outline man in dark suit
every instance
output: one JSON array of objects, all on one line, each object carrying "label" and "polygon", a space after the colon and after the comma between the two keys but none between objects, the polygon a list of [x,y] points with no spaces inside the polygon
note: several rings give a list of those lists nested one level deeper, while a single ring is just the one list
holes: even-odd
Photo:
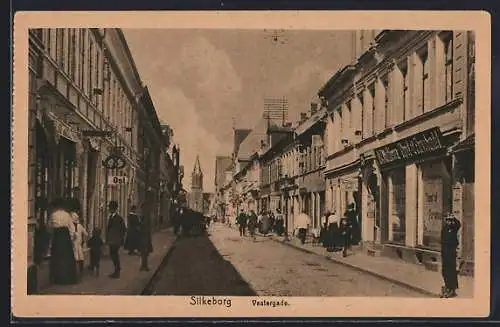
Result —
[{"label": "man in dark suit", "polygon": [[117,213],[118,205],[117,201],[110,201],[108,208],[110,212],[110,216],[108,222],[106,236],[106,241],[110,251],[110,255],[114,266],[114,272],[108,276],[114,278],[119,278],[121,269],[120,262],[119,251],[120,247],[124,244],[124,239],[126,231],[126,227],[123,218]]}]

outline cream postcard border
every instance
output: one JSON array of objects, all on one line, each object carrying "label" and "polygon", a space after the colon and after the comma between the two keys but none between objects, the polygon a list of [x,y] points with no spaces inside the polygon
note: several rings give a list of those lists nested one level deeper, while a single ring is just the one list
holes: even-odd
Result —
[{"label": "cream postcard border", "polygon": [[[13,85],[12,184],[12,272],[12,313],[18,317],[264,317],[482,317],[489,315],[490,305],[490,134],[491,118],[491,22],[489,13],[482,11],[266,11],[255,12],[241,11],[179,12],[157,11],[127,12],[17,12],[14,19]],[[476,34],[476,117],[475,240],[475,291],[473,299],[434,299],[347,297],[286,297],[291,306],[274,308],[253,306],[251,300],[261,297],[242,297],[232,296],[232,307],[189,306],[189,297],[173,296],[168,297],[110,296],[69,296],[49,295],[27,296],[27,230],[26,226],[28,185],[27,180],[28,126],[28,28],[49,28],[51,27],[179,28],[257,29],[342,29],[346,30],[365,29],[422,29],[473,30]]]}]

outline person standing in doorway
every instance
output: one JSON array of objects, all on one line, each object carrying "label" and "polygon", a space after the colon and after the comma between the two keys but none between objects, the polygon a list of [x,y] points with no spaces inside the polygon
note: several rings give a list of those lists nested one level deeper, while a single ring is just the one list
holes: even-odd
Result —
[{"label": "person standing in doorway", "polygon": [[110,201],[108,207],[110,214],[107,227],[106,238],[107,245],[109,246],[110,255],[114,266],[114,272],[108,276],[111,278],[119,278],[121,269],[120,262],[119,251],[121,247],[124,243],[124,239],[126,228],[123,218],[117,213],[118,205],[117,201]]},{"label": "person standing in doorway", "polygon": [[456,297],[456,291],[458,287],[457,254],[458,240],[458,232],[461,227],[461,223],[455,218],[453,214],[449,214],[444,220],[441,232],[441,246],[442,268],[442,274],[445,285],[442,288],[441,298],[449,298]]},{"label": "person standing in doorway", "polygon": [[298,215],[296,221],[295,219],[296,224],[296,228],[298,231],[298,238],[300,239],[301,243],[301,244],[305,244],[307,233],[307,231],[310,225],[311,220],[309,216],[307,215],[306,210],[302,210],[302,212]]}]

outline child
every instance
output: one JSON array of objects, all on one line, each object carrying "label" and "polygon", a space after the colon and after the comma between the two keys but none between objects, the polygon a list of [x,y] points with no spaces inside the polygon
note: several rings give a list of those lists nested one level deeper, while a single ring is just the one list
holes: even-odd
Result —
[{"label": "child", "polygon": [[347,256],[347,250],[350,246],[351,232],[352,227],[348,219],[349,218],[343,218],[341,219],[340,224],[340,231],[342,243],[342,256],[345,257]]},{"label": "child", "polygon": [[95,275],[97,278],[99,275],[100,262],[101,254],[101,250],[104,243],[101,237],[101,231],[99,228],[95,228],[93,232],[92,237],[88,240],[87,244],[90,250],[90,264],[89,268]]}]

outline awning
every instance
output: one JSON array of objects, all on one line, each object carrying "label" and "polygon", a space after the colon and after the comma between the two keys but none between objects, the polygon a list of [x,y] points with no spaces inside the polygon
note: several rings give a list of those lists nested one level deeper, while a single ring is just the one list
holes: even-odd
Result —
[{"label": "awning", "polygon": [[467,138],[460,142],[456,144],[451,148],[451,152],[455,152],[469,151],[474,149],[475,145],[475,133],[472,134],[467,137]]}]

